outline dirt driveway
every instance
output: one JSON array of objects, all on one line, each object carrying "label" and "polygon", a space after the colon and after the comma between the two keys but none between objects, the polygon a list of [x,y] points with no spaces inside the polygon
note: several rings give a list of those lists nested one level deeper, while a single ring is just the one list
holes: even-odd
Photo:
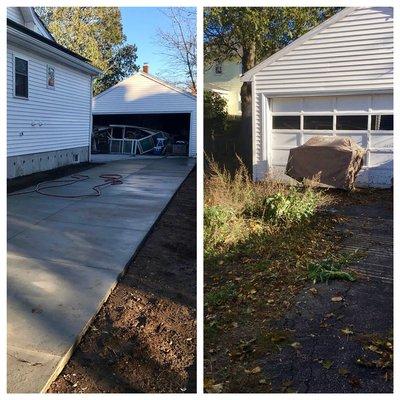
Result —
[{"label": "dirt driveway", "polygon": [[[335,200],[329,208],[321,211],[307,229],[302,227],[285,230],[268,248],[264,258],[251,259],[252,253],[244,252],[231,259],[223,259],[217,264],[206,265],[205,356],[205,388],[207,392],[288,393],[389,393],[393,391],[393,207],[392,191],[387,190],[358,190],[354,193],[331,193]],[[312,254],[312,259],[321,262],[328,257],[341,255],[348,257],[343,272],[351,272],[354,281],[332,280],[322,283],[313,283],[306,270],[302,274],[299,261],[307,253]],[[273,259],[282,259],[282,266],[288,265],[284,275],[268,267]]]},{"label": "dirt driveway", "polygon": [[156,392],[195,392],[196,388],[196,310],[196,174],[194,170],[189,176],[177,193],[141,249],[91,325],[76,351],[55,382],[50,386],[49,393],[82,393],[99,392],[103,393]]},{"label": "dirt driveway", "polygon": [[368,201],[368,196],[363,203],[341,205],[331,212],[345,217],[344,222],[335,228],[345,236],[342,246],[343,251],[360,251],[362,260],[348,267],[357,274],[356,282],[333,281],[305,287],[296,299],[295,305],[283,319],[271,322],[270,326],[286,334],[288,345],[282,345],[280,350],[273,352],[259,359],[263,372],[269,377],[272,392],[341,393],[389,393],[393,392],[392,367],[393,325],[393,222],[391,192],[383,192],[379,198]]}]

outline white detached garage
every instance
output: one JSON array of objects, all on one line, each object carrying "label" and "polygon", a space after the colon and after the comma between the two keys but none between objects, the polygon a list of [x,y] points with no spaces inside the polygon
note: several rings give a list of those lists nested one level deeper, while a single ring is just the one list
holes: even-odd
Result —
[{"label": "white detached garage", "polygon": [[253,97],[252,124],[253,136],[253,179],[261,179],[268,173],[282,177],[286,166],[290,148],[301,145],[311,137],[321,135],[337,135],[350,137],[367,150],[363,168],[356,182],[361,186],[383,187],[391,185],[393,174],[393,8],[372,7],[368,8],[346,8],[244,74],[241,80],[251,82]]},{"label": "white detached garage", "polygon": [[166,131],[172,135],[185,140],[189,143],[188,156],[196,156],[196,97],[145,72],[140,71],[93,98],[93,105],[92,109],[94,126],[123,125],[133,125]]}]

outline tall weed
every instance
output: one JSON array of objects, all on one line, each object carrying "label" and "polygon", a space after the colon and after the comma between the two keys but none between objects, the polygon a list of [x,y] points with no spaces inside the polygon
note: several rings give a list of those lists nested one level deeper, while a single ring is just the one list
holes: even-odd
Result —
[{"label": "tall weed", "polygon": [[204,236],[205,251],[206,255],[216,254],[222,251],[227,251],[230,247],[248,239],[250,235],[271,231],[271,226],[275,229],[283,226],[287,229],[290,224],[303,222],[312,217],[319,205],[323,202],[324,194],[311,186],[299,187],[268,178],[260,182],[254,182],[243,163],[240,161],[240,166],[233,175],[221,168],[212,160],[208,160],[210,171],[205,180]]}]

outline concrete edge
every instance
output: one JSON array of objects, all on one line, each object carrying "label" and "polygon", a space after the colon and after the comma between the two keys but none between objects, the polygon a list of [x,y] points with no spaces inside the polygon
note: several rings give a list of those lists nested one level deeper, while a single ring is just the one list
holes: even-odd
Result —
[{"label": "concrete edge", "polygon": [[126,273],[130,264],[131,264],[136,257],[138,253],[142,248],[147,239],[154,230],[155,226],[164,214],[172,201],[176,196],[177,193],[196,167],[196,164],[195,164],[177,188],[174,193],[159,214],[147,232],[126,264],[118,275],[114,282],[103,298],[100,302],[98,307],[95,312],[82,329],[75,340],[75,342],[60,360],[56,368],[40,392],[41,393],[46,393],[47,391],[62,371],[78,346],[97,315],[121,279]]}]

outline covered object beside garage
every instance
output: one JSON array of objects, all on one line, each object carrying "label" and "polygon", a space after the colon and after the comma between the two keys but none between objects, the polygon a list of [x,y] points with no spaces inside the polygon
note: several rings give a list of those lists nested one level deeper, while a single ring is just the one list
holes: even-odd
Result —
[{"label": "covered object beside garage", "polygon": [[94,97],[92,110],[93,118],[93,126],[124,125],[134,125],[164,131],[170,134],[174,140],[184,140],[188,142],[188,156],[196,156],[196,97],[191,94],[169,84],[145,72],[141,71]]}]

